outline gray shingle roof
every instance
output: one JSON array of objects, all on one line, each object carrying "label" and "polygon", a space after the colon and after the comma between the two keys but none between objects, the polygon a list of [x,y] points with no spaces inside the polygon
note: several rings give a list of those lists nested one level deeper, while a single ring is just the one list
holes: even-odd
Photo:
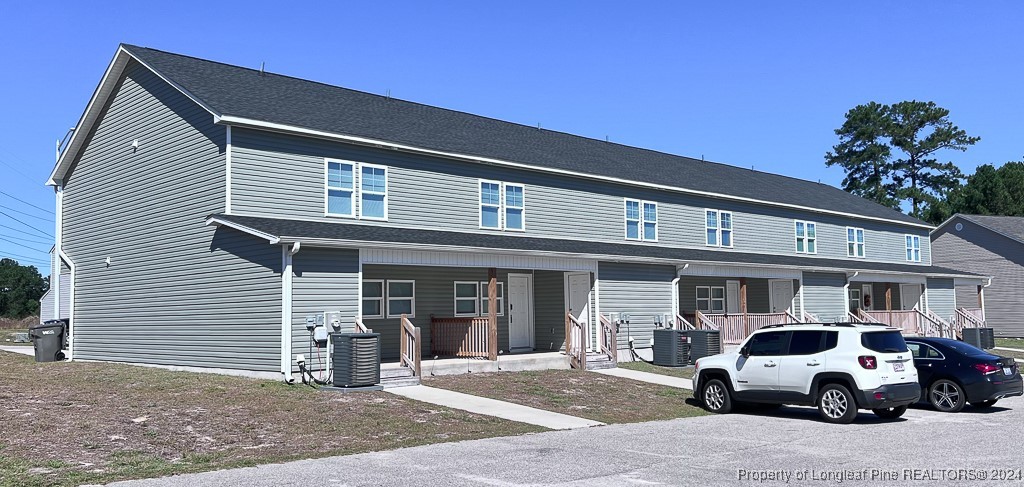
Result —
[{"label": "gray shingle roof", "polygon": [[231,223],[288,241],[306,241],[313,239],[435,246],[456,246],[482,249],[531,251],[634,258],[644,258],[685,262],[718,262],[732,264],[808,267],[846,271],[868,271],[969,276],[973,274],[935,266],[931,266],[749,253],[700,249],[674,248],[642,244],[612,243],[491,234],[411,229],[361,224],[320,222],[217,214],[210,217],[219,221]]},{"label": "gray shingle roof", "polygon": [[1006,216],[970,215],[959,214],[959,217],[1019,242],[1024,243],[1024,217]]},{"label": "gray shingle roof", "polygon": [[608,142],[479,116],[271,73],[261,74],[256,70],[135,46],[123,45],[130,53],[186,90],[220,114],[352,136],[364,137],[427,149],[502,160],[546,168],[563,170],[820,209],[924,225],[920,220],[824,184]]}]

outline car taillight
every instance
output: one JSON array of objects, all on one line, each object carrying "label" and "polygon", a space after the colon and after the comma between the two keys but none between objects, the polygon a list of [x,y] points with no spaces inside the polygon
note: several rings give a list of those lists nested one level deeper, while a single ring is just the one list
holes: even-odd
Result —
[{"label": "car taillight", "polygon": [[877,369],[877,361],[875,356],[859,356],[858,360],[861,366],[865,369]]},{"label": "car taillight", "polygon": [[975,364],[974,367],[984,375],[992,374],[998,371],[998,367],[990,364]]}]

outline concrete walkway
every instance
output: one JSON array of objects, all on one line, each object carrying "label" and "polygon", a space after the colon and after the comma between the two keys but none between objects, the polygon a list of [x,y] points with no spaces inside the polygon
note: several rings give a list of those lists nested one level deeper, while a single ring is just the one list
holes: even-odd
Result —
[{"label": "concrete walkway", "polygon": [[604,423],[492,399],[442,389],[419,385],[420,386],[398,387],[384,391],[411,399],[479,414],[497,417],[509,420],[526,423],[558,430],[584,428],[603,425]]},{"label": "concrete walkway", "polygon": [[620,368],[611,368],[613,369],[594,370],[593,372],[655,384],[684,389],[693,390],[692,380],[688,379],[665,375]]},{"label": "concrete walkway", "polygon": [[34,348],[31,346],[0,346],[0,351],[4,351],[21,354],[25,355],[34,356]]},{"label": "concrete walkway", "polygon": [[997,347],[999,346],[993,348],[996,350],[1000,350],[1017,352],[1024,353],[1024,349],[1011,348],[1007,347]]}]

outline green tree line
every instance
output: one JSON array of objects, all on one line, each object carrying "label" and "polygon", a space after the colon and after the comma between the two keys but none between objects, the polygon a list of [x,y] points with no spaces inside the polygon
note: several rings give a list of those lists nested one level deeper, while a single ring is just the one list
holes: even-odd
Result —
[{"label": "green tree line", "polygon": [[49,288],[49,279],[42,276],[34,266],[21,265],[15,260],[3,257],[0,261],[0,317],[18,319],[39,314],[40,299]]},{"label": "green tree line", "polygon": [[949,110],[938,106],[933,102],[905,101],[890,105],[873,102],[855,107],[846,113],[843,125],[834,131],[840,140],[825,156],[827,166],[840,166],[847,172],[842,185],[844,190],[901,211],[907,207],[910,215],[936,225],[956,213],[995,215],[1024,216],[1024,161],[1011,161],[997,168],[990,164],[980,165],[971,176],[966,176],[956,164],[939,157],[952,152],[964,152],[980,140],[954,124],[949,117]]}]

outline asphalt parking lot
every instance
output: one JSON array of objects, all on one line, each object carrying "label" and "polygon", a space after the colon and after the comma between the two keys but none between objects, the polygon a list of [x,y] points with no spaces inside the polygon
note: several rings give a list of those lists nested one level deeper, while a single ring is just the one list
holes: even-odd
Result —
[{"label": "asphalt parking lot", "polygon": [[385,452],[338,457],[119,484],[137,486],[306,486],[310,485],[355,486],[380,485],[495,486],[750,485],[1024,485],[1020,478],[1024,414],[1024,398],[1010,398],[983,412],[969,407],[959,414],[943,414],[924,408],[913,408],[900,420],[887,423],[864,411],[852,425],[833,425],[820,422],[815,409],[788,407],[772,413],[746,413],[543,433],[511,438],[502,438],[435,445]]}]

